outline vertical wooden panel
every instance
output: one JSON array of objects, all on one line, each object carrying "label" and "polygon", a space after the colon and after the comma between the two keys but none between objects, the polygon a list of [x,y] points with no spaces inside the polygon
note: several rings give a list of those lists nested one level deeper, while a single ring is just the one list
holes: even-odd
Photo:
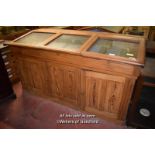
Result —
[{"label": "vertical wooden panel", "polygon": [[42,62],[36,61],[32,59],[23,59],[19,58],[18,61],[18,65],[20,78],[24,87],[24,88],[37,90],[39,92],[46,92],[47,90],[47,82],[45,72],[45,64]]},{"label": "vertical wooden panel", "polygon": [[78,77],[77,72],[70,70],[64,70],[64,89],[65,89],[64,93],[64,97],[67,98],[68,98],[69,95],[72,100],[76,100],[77,96],[77,84],[79,83],[76,83]]},{"label": "vertical wooden panel", "polygon": [[51,88],[52,87],[51,91],[52,89],[51,95],[55,96],[53,97],[62,98],[63,96],[63,71],[62,69],[57,67],[58,66],[52,66],[49,68],[50,74],[49,78],[50,84]]},{"label": "vertical wooden panel", "polygon": [[[93,72],[86,71],[86,109],[93,109],[101,114],[105,112],[109,117],[112,113],[112,117],[113,115],[116,119],[118,117],[121,103],[122,103],[122,99],[125,81],[125,78],[123,77],[116,76],[105,74],[104,74]],[[124,104],[126,104],[125,102]]]},{"label": "vertical wooden panel", "polygon": [[80,70],[76,68],[65,65],[55,64],[56,63],[51,63],[49,64],[48,65],[48,71],[49,75],[48,78],[50,85],[50,92],[52,96],[61,100],[63,100],[67,102],[71,103],[75,105],[79,104],[78,102],[78,98],[80,89],[79,89],[81,84],[80,81]]},{"label": "vertical wooden panel", "polygon": [[106,94],[106,98],[105,103],[107,103],[108,107],[108,109],[105,109],[109,112],[116,113],[119,111],[119,108],[121,101],[123,93],[123,90],[124,84],[120,83],[121,82],[111,81],[107,80],[107,87],[108,85],[106,92],[107,90]]}]

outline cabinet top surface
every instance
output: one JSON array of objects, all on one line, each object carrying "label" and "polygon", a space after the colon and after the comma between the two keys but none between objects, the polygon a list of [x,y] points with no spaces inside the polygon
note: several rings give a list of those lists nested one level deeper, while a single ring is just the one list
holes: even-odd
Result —
[{"label": "cabinet top surface", "polygon": [[15,46],[29,47],[34,48],[38,48],[59,52],[64,52],[72,54],[76,54],[81,55],[87,57],[91,57],[97,59],[104,59],[122,62],[130,64],[143,66],[144,64],[145,50],[145,40],[143,37],[139,37],[130,35],[114,34],[116,33],[98,32],[80,31],[74,30],[52,29],[46,28],[48,29],[40,29],[34,30],[14,40],[7,43],[8,45]]},{"label": "cabinet top surface", "polygon": [[31,33],[30,33],[27,35],[15,41],[17,43],[21,43],[29,45],[35,45],[42,42],[48,38],[52,35],[53,35],[53,33],[49,33],[37,32],[33,32]]}]

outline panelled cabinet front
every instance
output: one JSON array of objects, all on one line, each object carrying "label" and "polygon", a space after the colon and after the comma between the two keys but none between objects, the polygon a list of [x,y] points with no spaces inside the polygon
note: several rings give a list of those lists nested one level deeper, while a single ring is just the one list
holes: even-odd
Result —
[{"label": "panelled cabinet front", "polygon": [[40,29],[32,31],[27,34],[8,43],[8,45],[11,45],[11,50],[17,59],[17,66],[23,87],[39,95],[48,97],[55,101],[86,111],[97,116],[103,116],[103,118],[109,118],[115,121],[121,122],[125,122],[127,112],[132,95],[135,82],[141,71],[140,66],[144,65],[145,49],[145,39],[140,37],[129,36],[117,34],[92,32],[55,29]]},{"label": "panelled cabinet front", "polygon": [[121,109],[121,104],[129,104],[127,103],[122,103],[123,101],[123,95],[125,95],[125,84],[126,78],[124,77],[107,74],[100,73],[89,71],[85,71],[85,77],[86,85],[85,89],[86,99],[86,104],[85,109],[86,111],[94,113],[101,116],[105,116],[109,118],[116,119],[116,121],[119,117],[119,113]]},{"label": "panelled cabinet front", "polygon": [[109,118],[113,120],[124,120],[126,116],[127,109],[134,84],[134,79],[129,79],[123,76],[119,76],[110,74],[102,73],[91,71],[83,70],[82,68],[78,68],[67,64],[67,63],[62,64],[55,61],[45,62],[28,57],[23,58],[19,57],[17,58],[19,73],[24,88],[32,91],[38,93],[51,97],[56,100],[78,108],[97,115],[102,117]]},{"label": "panelled cabinet front", "polygon": [[50,93],[49,95],[54,97],[55,98],[65,102],[71,104],[75,106],[78,106],[79,102],[80,86],[80,70],[74,67],[68,66],[68,65],[53,63],[49,63],[47,64],[48,68],[48,82],[50,91],[48,92]]},{"label": "panelled cabinet front", "polygon": [[35,60],[31,58],[18,58],[17,63],[18,72],[24,88],[35,91],[39,93],[43,93],[47,92],[47,82],[46,78],[47,78],[46,74],[46,70],[45,63],[37,60]]}]

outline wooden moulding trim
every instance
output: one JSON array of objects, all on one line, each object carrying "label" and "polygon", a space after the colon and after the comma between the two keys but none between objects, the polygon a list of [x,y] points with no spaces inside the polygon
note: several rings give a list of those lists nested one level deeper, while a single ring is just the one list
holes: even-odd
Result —
[{"label": "wooden moulding trim", "polygon": [[[135,60],[130,60],[127,58],[119,56],[114,56],[108,55],[97,53],[94,51],[86,51],[89,49],[87,48],[85,52],[82,52],[83,55],[92,57],[97,58],[101,58],[106,59],[110,57],[111,57],[111,59],[115,61],[115,60],[117,61],[118,60],[125,63],[129,63],[135,65],[144,66],[145,49],[145,39],[143,38],[140,39],[140,41],[136,41],[138,40],[134,38],[135,39],[134,42],[132,38],[132,41],[130,38],[130,40],[125,37],[124,39],[123,39],[118,36],[114,37],[116,38],[113,37],[113,39],[128,41],[135,43],[139,43],[140,45],[138,46],[138,50],[137,54],[138,52],[137,59]],[[112,39],[112,37],[109,37],[109,34],[108,37],[98,37],[98,36],[97,34],[97,39],[96,39],[95,38],[93,43],[92,41],[90,45],[94,45],[92,44],[96,42],[95,41],[100,38],[108,39]]]},{"label": "wooden moulding trim", "polygon": [[[48,50],[44,50],[46,49],[40,50],[39,51],[35,49],[34,48],[29,50],[27,46],[26,48],[21,47],[23,48],[12,46],[11,45],[11,49],[18,54],[30,56],[34,56],[39,58],[39,57],[47,60],[50,59],[48,60],[55,59],[57,57],[61,57],[61,60],[67,59],[71,59],[71,61],[69,61],[74,63],[76,61],[82,60],[81,63],[86,61],[93,60],[95,66],[96,63],[99,64],[103,65],[104,68],[104,64],[106,64],[111,65],[108,67],[113,68],[115,65],[115,68],[119,68],[120,66],[124,67],[122,66],[129,66],[127,67],[125,72],[127,73],[131,71],[132,73],[132,74],[137,75],[140,68],[138,67],[140,66],[132,66],[129,64],[122,64],[122,62],[118,62],[110,60],[106,60],[100,59],[100,60],[90,57],[88,60],[87,57],[82,57],[80,53],[78,53],[72,54],[72,52],[70,53],[63,52],[52,50],[54,51]],[[75,61],[72,60],[72,57],[76,58],[75,59]],[[91,62],[90,65],[92,66]],[[136,67],[136,69],[133,69],[134,68]],[[132,71],[130,69],[132,68]]]},{"label": "wooden moulding trim", "polygon": [[[108,70],[111,68],[115,74],[120,75],[122,75],[122,71],[124,76],[131,78],[131,75],[135,80],[139,74],[139,67],[134,66],[127,64],[121,65],[123,64],[119,63],[109,60],[99,60],[99,61],[95,59],[83,57],[81,57],[80,53],[78,53],[75,55],[67,53],[61,52],[60,54],[60,52],[43,50],[39,50],[32,49],[28,50],[24,48],[18,50],[16,47],[12,47],[13,52],[18,52],[15,54],[20,55],[26,57],[26,56],[31,57],[37,58],[41,60],[45,60],[50,62],[51,60],[54,61],[54,60],[59,62],[62,63],[66,62],[67,60],[67,63],[76,66],[74,67],[79,67],[83,69],[90,70],[94,70],[94,67],[92,66],[98,66],[96,71],[102,73],[102,72],[104,68],[104,72],[110,74],[114,74]],[[119,69],[113,69],[115,68],[121,68]],[[88,64],[85,63],[88,62]],[[100,66],[104,65],[103,66],[103,67]],[[104,66],[106,65],[107,67]],[[136,71],[135,68],[135,67],[136,67]],[[51,55],[50,53],[51,51]]]},{"label": "wooden moulding trim", "polygon": [[29,46],[31,45],[28,46],[16,44],[11,44],[9,45],[18,47],[20,46],[21,47],[35,49],[39,49],[44,50],[50,52],[48,51],[52,52],[61,53],[65,53],[73,55],[81,55],[80,52],[76,51],[67,50],[67,51],[62,49],[58,49],[54,48],[54,49],[50,47],[45,46],[41,45],[43,46],[39,45],[41,46]]},{"label": "wooden moulding trim", "polygon": [[30,34],[35,31],[29,31],[29,32],[17,38],[10,42],[14,42],[13,43],[18,40],[28,35],[29,34]]},{"label": "wooden moulding trim", "polygon": [[[92,40],[93,36],[88,35],[82,35],[85,36],[91,37],[87,39],[89,40],[86,40],[84,44],[81,46],[79,50],[74,50],[76,51],[72,50],[67,50],[59,49],[59,50],[67,52],[68,51],[70,51],[74,53],[75,52],[76,53],[80,53],[90,40]],[[54,35],[54,36],[49,38],[40,44],[44,46],[42,47],[47,47],[46,45],[54,40],[60,36],[64,34],[69,34],[67,33],[63,33],[59,32],[58,34]],[[49,47],[47,48],[51,49],[51,47]],[[78,35],[80,34],[76,34],[74,35]],[[55,50],[55,49],[56,48],[52,49]]]},{"label": "wooden moulding trim", "polygon": [[62,32],[63,29],[59,29],[58,27],[58,29],[46,28],[43,28],[34,30],[32,31],[36,32],[47,32],[58,33]]},{"label": "wooden moulding trim", "polygon": [[19,39],[33,32],[42,32],[57,33],[67,34],[82,35],[89,35],[87,36],[97,35],[99,37],[107,38],[124,40],[128,41],[137,42],[142,41],[140,40],[145,39],[143,37],[130,35],[119,34],[104,32],[91,32],[85,31],[71,30],[55,29],[36,29],[38,30],[33,30],[21,36],[14,40],[12,41],[14,42]]},{"label": "wooden moulding trim", "polygon": [[91,77],[102,79],[106,79],[104,80],[108,79],[113,81],[117,81],[121,83],[125,83],[125,77],[119,76],[109,75],[101,73],[96,72],[94,75],[94,71],[86,71],[86,76]]},{"label": "wooden moulding trim", "polygon": [[[89,57],[97,59],[102,59],[125,63],[134,65],[143,66],[144,66],[145,46],[145,39],[142,37],[128,36],[120,34],[111,33],[101,32],[94,32],[82,31],[72,30],[54,29],[38,29],[29,32],[22,36],[12,41],[7,43],[9,45],[27,47],[41,49],[51,50],[52,51],[63,52],[73,54],[80,54],[83,56]],[[139,46],[137,59],[136,61],[125,58],[118,56],[114,56],[116,57],[109,55],[101,54],[91,51],[92,52],[87,51],[91,46],[98,38],[113,39],[122,40],[127,41],[140,43]],[[48,42],[50,42],[61,35],[64,34],[84,35],[91,37],[82,45],[80,49],[76,51],[72,50],[54,49],[51,48],[46,46]],[[42,42],[36,45],[28,45],[21,43],[16,43],[15,41],[33,32],[44,32],[55,33],[55,35],[53,35],[49,38]]]},{"label": "wooden moulding trim", "polygon": [[82,52],[88,50],[86,49],[90,49],[89,48],[92,44],[92,43],[96,41],[98,37],[96,36],[98,35],[92,35],[81,47],[79,51],[82,53]]},{"label": "wooden moulding trim", "polygon": [[44,46],[48,44],[48,43],[54,40],[63,34],[59,32],[60,33],[56,33],[54,34],[50,37],[44,41],[36,45],[38,45],[41,46],[39,45]]},{"label": "wooden moulding trim", "polygon": [[[69,53],[59,52],[59,53],[55,51],[51,52],[46,50],[42,51],[43,50],[36,51],[35,49],[31,49],[30,51],[24,48],[25,49],[17,49],[16,51],[16,47],[12,47],[13,53],[14,51],[17,55],[21,55],[25,57],[27,56],[29,57],[33,57],[41,60],[42,61],[46,60],[47,61],[53,61],[55,60],[60,62],[63,63],[63,62],[74,65],[74,66],[89,70],[94,70],[94,65],[99,69],[95,70],[98,72],[102,72],[104,68],[104,72],[111,74],[112,73],[108,70],[111,68],[117,75],[121,75],[126,76],[131,78],[131,75],[135,80],[139,74],[139,67],[129,65],[130,64],[126,64],[122,65],[121,63],[113,62],[115,61],[99,60],[99,61],[95,59],[91,58],[87,59],[86,57],[83,57],[78,53],[75,55]],[[136,67],[136,69],[134,68]]]},{"label": "wooden moulding trim", "polygon": [[105,55],[97,55],[97,53],[92,53],[85,51],[82,52],[78,51],[67,50],[67,51],[65,50],[53,48],[55,49],[50,48],[52,47],[43,46],[45,45],[40,46],[42,45],[38,46],[27,45],[20,43],[21,44],[15,43],[9,43],[11,42],[7,43],[9,45],[19,47],[23,47],[37,49],[47,50],[52,52],[53,51],[59,53],[65,53],[77,55],[81,55],[87,57],[96,59],[101,60],[106,60],[113,61],[121,63],[132,64],[132,65],[145,66],[142,64],[137,63],[139,62],[129,60],[125,60],[127,59],[122,57],[117,56],[113,57],[115,56]]},{"label": "wooden moulding trim", "polygon": [[107,33],[103,34],[98,34],[99,39],[100,38],[109,39],[115,40],[114,39],[118,40],[122,41],[120,40],[125,41],[129,41],[133,43],[139,43],[140,42],[142,38],[138,37],[139,38],[136,37],[124,35],[121,35],[113,33]]},{"label": "wooden moulding trim", "polygon": [[34,31],[37,32],[46,32],[59,33],[67,34],[80,35],[85,35],[90,36],[96,33],[92,32],[84,31],[73,30],[69,30],[57,29],[38,29]]},{"label": "wooden moulding trim", "polygon": [[100,59],[104,60],[102,59],[107,60],[114,61],[122,63],[132,64],[133,65],[144,66],[144,64],[142,64],[137,61],[129,60],[126,58],[125,58],[118,56],[104,55],[106,54],[102,55],[94,52],[90,52],[86,51],[85,52],[81,52],[81,55],[92,58]]},{"label": "wooden moulding trim", "polygon": [[34,30],[32,31],[39,32],[49,32],[58,33],[60,32],[66,34],[73,34],[78,35],[76,34],[81,35],[93,35],[97,34],[98,37],[103,37],[108,36],[112,38],[112,39],[114,38],[118,39],[116,38],[128,39],[129,42],[129,40],[134,41],[139,41],[145,38],[141,36],[130,35],[122,34],[111,33],[107,32],[97,32],[87,31],[71,30],[57,29],[47,28],[45,29],[40,29]]},{"label": "wooden moulding trim", "polygon": [[[22,39],[23,38],[29,34],[33,33],[34,32],[38,32],[47,33],[45,32],[33,30],[31,31],[30,31],[27,33],[19,37],[12,41],[10,41],[10,43],[14,43],[18,40]],[[59,35],[53,32],[54,34],[53,35],[51,34],[51,37],[47,38],[49,39],[53,39],[54,36],[55,38],[55,35]],[[44,41],[38,44],[34,45],[31,46],[36,46],[37,45],[38,46],[43,44],[44,42]],[[20,43],[15,43],[17,44],[21,44],[25,45],[26,44]],[[51,33],[52,33],[52,32],[48,32]],[[45,41],[46,41],[46,40],[45,39]],[[28,44],[28,46],[29,46],[29,45]]]},{"label": "wooden moulding trim", "polygon": [[[146,47],[145,43],[146,41],[144,38],[140,43],[138,51],[138,57],[137,55],[138,61],[139,63],[144,64],[145,61],[146,49],[145,45]],[[144,65],[143,64],[143,66],[144,66]]]}]

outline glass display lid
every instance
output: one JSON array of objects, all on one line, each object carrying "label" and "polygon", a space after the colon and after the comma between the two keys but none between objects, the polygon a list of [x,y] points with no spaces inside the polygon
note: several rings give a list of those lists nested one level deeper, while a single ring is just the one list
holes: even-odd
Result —
[{"label": "glass display lid", "polygon": [[53,35],[55,33],[47,33],[43,32],[45,33],[39,32],[33,32],[31,33],[30,33],[27,35],[15,41],[16,43],[20,43],[34,45],[38,44],[44,41]]},{"label": "glass display lid", "polygon": [[136,60],[137,56],[138,47],[138,43],[134,42],[129,42],[117,40],[103,39],[101,38],[97,40],[88,50],[89,52],[93,52],[103,54],[112,55],[117,56],[124,57],[134,60]]},{"label": "glass display lid", "polygon": [[4,43],[7,45],[16,46],[27,46],[31,45],[31,48],[40,48],[44,50],[48,50],[60,52],[67,52],[71,53],[76,54],[78,53],[79,55],[97,59],[109,60],[114,61],[128,63],[130,64],[143,66],[144,64],[145,50],[145,38],[143,37],[138,37],[119,34],[114,33],[96,32],[89,32],[92,31],[97,31],[94,28],[89,31],[66,30],[60,29],[51,29],[53,28],[45,29],[46,28],[31,31],[27,34],[20,37],[19,38],[9,42]]},{"label": "glass display lid", "polygon": [[70,50],[74,51],[80,49],[80,48],[89,37],[90,36],[75,35],[64,34],[54,40],[48,43],[46,46],[57,49]]}]

